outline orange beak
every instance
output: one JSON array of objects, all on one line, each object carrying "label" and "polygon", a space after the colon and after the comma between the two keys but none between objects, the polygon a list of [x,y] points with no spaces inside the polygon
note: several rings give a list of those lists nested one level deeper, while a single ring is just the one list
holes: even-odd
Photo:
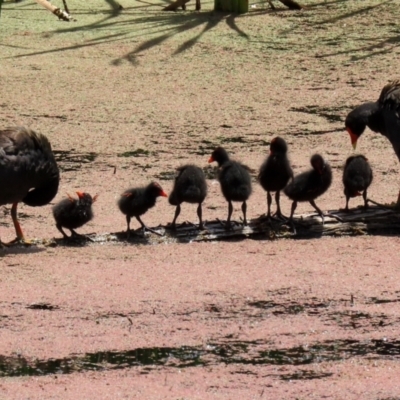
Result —
[{"label": "orange beak", "polygon": [[358,138],[358,136],[353,133],[350,128],[346,128],[346,129],[349,134],[351,139],[351,143],[353,147],[354,151],[356,149]]},{"label": "orange beak", "polygon": [[83,198],[84,197],[84,193],[82,192],[76,192],[76,194],[77,194],[79,198]]},{"label": "orange beak", "polygon": [[164,197],[168,197],[167,193],[163,190],[160,192],[160,196]]},{"label": "orange beak", "polygon": [[208,163],[211,163],[215,161],[213,157],[214,156],[211,156],[208,161]]}]

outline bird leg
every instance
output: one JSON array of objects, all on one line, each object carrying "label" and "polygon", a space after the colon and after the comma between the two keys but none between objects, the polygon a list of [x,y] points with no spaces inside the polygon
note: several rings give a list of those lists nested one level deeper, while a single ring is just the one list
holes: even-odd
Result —
[{"label": "bird leg", "polygon": [[271,211],[272,197],[269,191],[267,191],[267,219],[270,220],[271,216]]},{"label": "bird leg", "polygon": [[334,214],[328,213],[325,214],[319,209],[314,200],[311,200],[310,203],[314,208],[317,212],[321,218],[322,220],[322,225],[324,225],[324,217],[327,216],[334,218],[340,222],[343,222],[343,219]]},{"label": "bird leg", "polygon": [[152,229],[147,227],[140,218],[139,216],[136,216],[136,218],[141,225],[141,229],[145,232],[146,230],[155,234],[159,236],[163,236],[164,235]]},{"label": "bird leg", "polygon": [[367,189],[365,190],[364,190],[363,194],[364,204],[364,208],[367,209],[368,207],[367,193]]},{"label": "bird leg", "polygon": [[231,216],[233,212],[233,206],[231,201],[229,199],[228,204],[228,216],[226,224],[226,229],[231,229]]},{"label": "bird leg", "polygon": [[127,239],[131,238],[130,237],[130,225],[131,217],[127,215],[126,217],[127,225]]},{"label": "bird leg", "polygon": [[202,203],[199,203],[197,210],[197,214],[199,219],[199,229],[202,230],[204,229],[204,225],[202,219]]},{"label": "bird leg", "polygon": [[247,204],[245,200],[242,204],[243,220],[243,224],[246,225],[247,225],[246,213],[247,211]]},{"label": "bird leg", "polygon": [[77,233],[74,229],[70,229],[71,233],[71,235],[70,239],[83,239],[88,240],[92,242],[94,242],[95,241],[88,236],[83,234],[81,234]]},{"label": "bird leg", "polygon": [[11,210],[11,215],[12,219],[15,229],[17,237],[17,238],[6,244],[9,245],[19,243],[28,245],[33,244],[28,240],[26,240],[23,234],[21,227],[17,218],[17,209],[18,203],[16,202],[17,203],[13,203]]},{"label": "bird leg", "polygon": [[17,209],[18,203],[13,203],[11,210],[11,214],[15,229],[17,237],[17,238],[19,241],[23,241],[24,240],[24,236],[20,225],[17,218]]},{"label": "bird leg", "polygon": [[319,209],[314,200],[310,200],[310,204],[312,205],[319,215],[321,217],[322,221],[322,225],[324,225],[324,216],[323,212]]},{"label": "bird leg", "polygon": [[349,212],[349,208],[348,206],[350,198],[347,194],[346,197],[346,205],[344,209],[344,212]]},{"label": "bird leg", "polygon": [[386,204],[379,203],[373,200],[367,198],[367,203],[371,203],[378,206],[379,207],[389,210],[397,212],[400,211],[400,191],[398,197],[398,198],[396,203]]},{"label": "bird leg", "polygon": [[297,234],[293,219],[294,213],[297,207],[297,201],[293,201],[291,208],[291,213],[288,221],[292,229],[292,232],[295,236],[296,232]]},{"label": "bird leg", "polygon": [[287,217],[284,216],[281,211],[280,204],[280,191],[277,191],[275,195],[275,198],[277,206],[277,210],[275,214],[273,215],[275,216],[279,219],[283,220],[287,220]]},{"label": "bird leg", "polygon": [[175,230],[176,228],[176,221],[181,211],[181,207],[179,203],[176,208],[176,209],[175,213],[174,218],[171,224],[171,229]]},{"label": "bird leg", "polygon": [[59,224],[56,224],[56,228],[62,233],[64,239],[69,239],[68,235],[66,234],[62,228],[63,227]]},{"label": "bird leg", "polygon": [[270,222],[271,218],[271,207],[272,199],[271,195],[269,191],[267,191],[267,212],[266,216],[265,214],[262,215],[257,219],[261,222],[259,223],[263,222],[264,219],[268,221],[266,222]]}]

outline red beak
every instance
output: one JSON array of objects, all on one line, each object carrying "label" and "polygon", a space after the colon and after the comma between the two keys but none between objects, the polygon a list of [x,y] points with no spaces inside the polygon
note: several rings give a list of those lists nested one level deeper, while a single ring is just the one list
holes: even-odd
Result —
[{"label": "red beak", "polygon": [[211,163],[215,161],[213,157],[214,156],[211,156],[208,161],[208,163]]},{"label": "red beak", "polygon": [[160,196],[164,197],[168,197],[167,193],[163,190],[160,192]]},{"label": "red beak", "polygon": [[82,192],[76,192],[76,194],[77,194],[79,198],[83,198],[84,197],[84,193]]},{"label": "red beak", "polygon": [[346,128],[346,129],[349,134],[351,139],[351,143],[353,147],[354,151],[356,149],[358,138],[358,136],[353,133],[350,128]]}]

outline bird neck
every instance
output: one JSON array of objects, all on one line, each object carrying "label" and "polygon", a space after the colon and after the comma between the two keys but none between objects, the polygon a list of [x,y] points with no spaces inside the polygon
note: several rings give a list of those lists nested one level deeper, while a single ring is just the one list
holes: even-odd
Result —
[{"label": "bird neck", "polygon": [[371,109],[371,112],[368,117],[367,124],[369,128],[373,131],[377,133],[385,134],[385,127],[384,120],[381,109],[377,107],[375,109],[375,107]]}]

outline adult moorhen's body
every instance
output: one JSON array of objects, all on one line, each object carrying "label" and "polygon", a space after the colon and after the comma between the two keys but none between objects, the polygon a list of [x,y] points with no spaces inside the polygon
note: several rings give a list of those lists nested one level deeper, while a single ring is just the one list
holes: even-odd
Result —
[{"label": "adult moorhen's body", "polygon": [[143,231],[147,230],[156,234],[157,232],[147,227],[141,220],[140,216],[146,213],[151,208],[155,206],[157,197],[161,196],[168,197],[168,196],[158,183],[153,182],[145,187],[132,188],[125,191],[121,196],[118,202],[118,206],[121,212],[126,215],[127,225],[127,236],[129,239],[130,233],[130,222],[132,217],[135,217],[141,225]]},{"label": "adult moorhen's body", "polygon": [[63,227],[69,229],[71,232],[71,237],[76,236],[82,236],[77,234],[75,230],[93,219],[93,215],[92,204],[97,200],[98,194],[92,198],[91,194],[80,192],[76,192],[78,199],[73,198],[69,196],[58,203],[52,209],[57,228],[62,234],[64,238],[68,238],[67,234],[64,232]]},{"label": "adult moorhen's body", "polygon": [[204,173],[202,169],[194,165],[189,164],[178,168],[178,174],[175,179],[173,190],[170,194],[169,199],[169,204],[176,206],[175,216],[171,224],[173,230],[176,226],[176,222],[181,210],[181,203],[184,202],[198,204],[197,213],[199,220],[199,229],[203,229],[202,212],[202,204],[207,194],[207,185]]},{"label": "adult moorhen's body", "polygon": [[59,170],[52,151],[50,143],[45,136],[28,128],[22,127],[15,127],[0,130],[0,205],[12,204],[11,213],[18,241],[22,242],[26,242],[17,218],[17,206],[20,201],[32,207],[47,205],[57,194],[59,183]]},{"label": "adult moorhen's body", "polygon": [[287,154],[288,147],[286,141],[280,137],[276,137],[271,141],[270,148],[270,154],[261,166],[258,177],[260,184],[267,193],[267,218],[271,219],[271,207],[272,199],[271,192],[275,192],[275,196],[277,207],[276,216],[283,217],[280,206],[280,191],[284,189],[289,181],[293,176],[293,172],[288,159]]},{"label": "adult moorhen's body", "polygon": [[209,163],[216,161],[218,163],[219,167],[218,177],[223,195],[228,202],[228,211],[227,226],[229,229],[231,222],[231,217],[233,210],[232,201],[238,202],[242,202],[243,221],[246,226],[247,222],[246,214],[247,210],[247,201],[252,192],[251,179],[248,167],[236,161],[230,160],[229,156],[225,149],[221,147],[217,147],[213,152],[209,160]]},{"label": "adult moorhen's body", "polygon": [[373,178],[373,175],[371,167],[365,156],[360,155],[349,156],[346,161],[343,172],[344,193],[346,197],[346,203],[345,210],[348,211],[348,207],[349,199],[357,196],[362,195],[364,200],[364,206],[366,209],[368,205],[367,198],[367,190],[371,183]]}]

